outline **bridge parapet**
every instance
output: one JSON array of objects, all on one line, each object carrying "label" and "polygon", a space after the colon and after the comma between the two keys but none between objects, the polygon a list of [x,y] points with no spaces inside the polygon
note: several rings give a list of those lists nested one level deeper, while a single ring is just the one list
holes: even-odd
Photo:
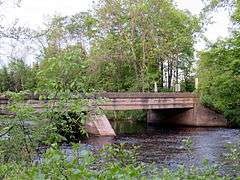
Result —
[{"label": "bridge parapet", "polygon": [[106,110],[137,110],[144,109],[142,110],[159,109],[164,109],[185,108],[194,108],[194,105],[198,99],[197,96],[191,93],[101,93],[103,94],[99,94],[95,97],[100,97],[107,98],[107,100],[99,105],[100,108]]},{"label": "bridge parapet", "polygon": [[154,98],[198,98],[198,96],[196,94],[192,93],[158,93],[140,92],[128,92],[124,93],[120,92],[113,92],[115,93],[109,92],[111,93],[100,93],[96,94],[96,97],[103,97],[112,99],[121,98]]}]

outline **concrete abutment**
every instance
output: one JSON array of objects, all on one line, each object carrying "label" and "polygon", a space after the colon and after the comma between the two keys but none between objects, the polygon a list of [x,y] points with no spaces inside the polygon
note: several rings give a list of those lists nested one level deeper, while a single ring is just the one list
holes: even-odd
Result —
[{"label": "concrete abutment", "polygon": [[167,125],[171,126],[174,125],[200,127],[225,127],[227,126],[227,122],[223,115],[216,112],[205,107],[199,103],[196,103],[193,108],[172,109],[170,109],[148,110],[147,117],[147,123],[151,125]]}]

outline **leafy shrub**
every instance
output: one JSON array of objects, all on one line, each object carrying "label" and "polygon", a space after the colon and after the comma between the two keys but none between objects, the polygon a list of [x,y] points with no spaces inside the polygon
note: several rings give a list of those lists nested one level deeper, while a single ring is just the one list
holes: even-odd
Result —
[{"label": "leafy shrub", "polygon": [[240,56],[238,48],[240,45],[240,34],[236,33],[233,37],[224,41],[220,41],[215,44],[207,51],[201,53],[201,59],[199,65],[199,90],[203,103],[217,110],[218,111],[223,112],[230,123],[236,125],[240,125],[239,117],[240,97],[240,76],[239,72]]},{"label": "leafy shrub", "polygon": [[239,126],[240,124],[240,107],[237,107],[233,109],[226,109],[224,113],[225,117],[230,120],[230,124],[232,124],[234,126]]},{"label": "leafy shrub", "polygon": [[59,99],[57,104],[50,101],[43,108],[41,113],[36,111],[31,104],[25,102],[25,93],[16,93],[8,92],[7,95],[11,100],[8,106],[8,111],[15,114],[13,118],[9,119],[4,124],[5,127],[0,132],[1,137],[5,135],[5,137],[0,140],[0,163],[17,162],[25,162],[27,163],[32,162],[34,156],[39,155],[38,147],[44,145],[48,146],[54,143],[62,143],[63,141],[72,142],[78,142],[82,138],[87,136],[86,132],[84,128],[84,124],[86,115],[82,109],[84,103],[80,100],[71,100],[63,98]]}]

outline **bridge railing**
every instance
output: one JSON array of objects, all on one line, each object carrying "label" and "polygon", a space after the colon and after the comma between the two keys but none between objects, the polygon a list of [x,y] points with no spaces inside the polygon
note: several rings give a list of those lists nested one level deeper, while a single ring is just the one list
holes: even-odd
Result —
[{"label": "bridge railing", "polygon": [[[159,109],[182,108],[193,108],[195,103],[197,99],[196,95],[192,93],[141,93],[135,92],[133,93],[100,93],[88,95],[73,96],[73,99],[81,98],[90,99],[94,100],[88,105],[90,107],[95,105],[99,107],[104,110],[122,110],[153,109]],[[26,103],[30,105],[38,111],[39,111],[48,104],[54,103],[58,101],[56,98],[52,100],[44,99],[46,100],[39,100],[39,96],[35,95],[29,95],[25,97]],[[5,106],[9,103],[9,99],[3,96],[0,96],[0,114],[5,111]],[[99,98],[103,98],[105,100],[98,101]],[[95,99],[97,103],[94,103]]]}]

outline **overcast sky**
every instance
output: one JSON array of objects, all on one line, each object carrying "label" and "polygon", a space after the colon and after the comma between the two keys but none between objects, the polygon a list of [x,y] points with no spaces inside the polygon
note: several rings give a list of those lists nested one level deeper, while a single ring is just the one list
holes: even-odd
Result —
[{"label": "overcast sky", "polygon": [[[20,19],[20,24],[31,27],[31,28],[38,29],[43,27],[43,23],[46,18],[55,14],[64,15],[71,15],[81,11],[86,11],[92,7],[93,0],[22,0],[21,7],[19,8],[13,8],[9,6],[5,6],[2,10],[5,17],[4,23],[11,24],[16,18]],[[215,15],[213,21],[217,22],[208,27],[206,34],[207,38],[211,41],[215,41],[219,38],[227,37],[228,33],[228,27],[230,22],[228,14],[225,12],[220,12]],[[203,7],[201,0],[175,0],[179,8],[188,10],[194,14],[199,14],[199,13]],[[203,43],[199,43],[197,46],[197,50],[203,48]]]},{"label": "overcast sky", "polygon": [[[74,14],[81,11],[86,11],[91,8],[93,0],[23,0],[20,8],[14,8],[7,7],[3,10],[6,17],[8,23],[12,21],[16,18],[21,19],[21,24],[27,25],[35,28],[42,27],[44,19],[48,16],[55,15],[53,14],[69,15]],[[220,12],[213,19],[216,23],[210,26],[206,34],[209,39],[214,41],[219,37],[223,37],[227,36],[228,32],[229,18],[226,12]],[[198,14],[201,10],[203,6],[201,0],[175,0],[178,5],[180,9],[187,9],[194,14]]]}]

